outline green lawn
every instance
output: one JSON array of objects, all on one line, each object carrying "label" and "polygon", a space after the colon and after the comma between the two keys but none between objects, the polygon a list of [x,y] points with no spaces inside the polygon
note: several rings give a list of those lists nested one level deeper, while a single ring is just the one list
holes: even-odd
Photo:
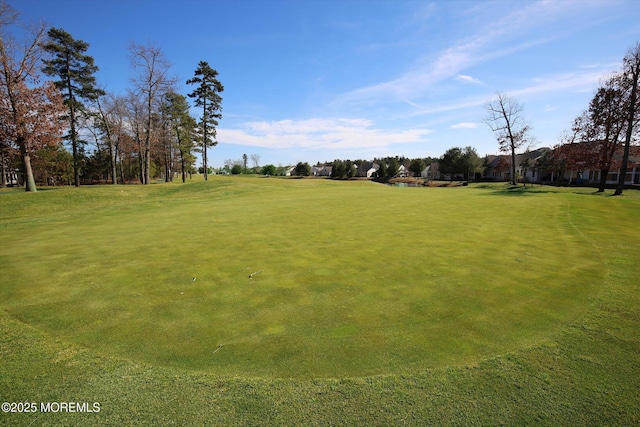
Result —
[{"label": "green lawn", "polygon": [[501,184],[451,188],[394,188],[368,182],[344,182],[246,177],[216,177],[209,182],[48,189],[30,195],[14,190],[0,190],[0,401],[100,401],[101,412],[90,414],[0,414],[0,421],[12,425],[149,424],[318,425],[337,424],[628,425],[640,422],[640,334],[639,330],[640,194],[630,190],[621,197],[595,194],[592,189],[511,188]]}]

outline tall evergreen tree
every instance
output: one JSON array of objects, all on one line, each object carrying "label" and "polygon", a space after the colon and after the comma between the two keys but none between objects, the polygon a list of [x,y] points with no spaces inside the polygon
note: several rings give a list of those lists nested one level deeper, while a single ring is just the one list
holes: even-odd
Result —
[{"label": "tall evergreen tree", "polygon": [[195,107],[202,107],[202,116],[199,124],[201,128],[204,175],[206,181],[208,177],[207,147],[211,147],[217,145],[216,136],[216,127],[221,116],[221,112],[222,108],[221,104],[222,100],[220,93],[224,91],[224,87],[217,78],[218,72],[214,69],[210,67],[208,63],[204,61],[200,61],[192,79],[187,80],[186,84],[197,84],[196,89],[187,96],[195,99]]},{"label": "tall evergreen tree", "polygon": [[482,160],[478,155],[476,149],[470,146],[467,146],[462,150],[459,164],[461,172],[465,174],[467,182],[476,175],[475,174],[481,166]]},{"label": "tall evergreen tree", "polygon": [[44,49],[52,55],[52,59],[43,61],[45,65],[43,70],[45,74],[59,77],[54,83],[61,92],[65,103],[68,109],[69,133],[66,138],[71,142],[73,154],[74,182],[76,186],[80,186],[80,167],[81,163],[80,152],[81,145],[85,142],[78,137],[78,120],[85,110],[82,100],[94,101],[105,92],[96,87],[96,80],[94,74],[98,71],[98,67],[94,65],[94,58],[85,54],[89,46],[86,42],[74,39],[70,34],[60,28],[51,28],[48,32],[49,40],[43,45]]},{"label": "tall evergreen tree", "polygon": [[455,173],[461,173],[461,159],[463,155],[462,149],[458,147],[452,147],[445,152],[439,161],[439,169],[442,174],[450,176],[450,180],[453,181]]},{"label": "tall evergreen tree", "polygon": [[389,163],[387,167],[387,175],[386,175],[389,179],[393,178],[398,174],[399,170],[399,163],[397,158],[389,158]]},{"label": "tall evergreen tree", "polygon": [[424,160],[419,158],[412,160],[409,169],[413,174],[416,178],[417,177],[421,176],[421,172],[424,170],[425,166]]}]

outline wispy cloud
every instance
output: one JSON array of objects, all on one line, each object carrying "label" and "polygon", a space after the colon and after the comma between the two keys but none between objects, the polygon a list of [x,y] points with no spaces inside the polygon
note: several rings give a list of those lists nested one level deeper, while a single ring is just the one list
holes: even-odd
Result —
[{"label": "wispy cloud", "polygon": [[450,129],[474,129],[478,127],[478,125],[477,123],[469,122],[462,122],[451,126]]},{"label": "wispy cloud", "polygon": [[[509,96],[512,96],[520,99],[525,98],[540,97],[551,92],[555,92],[560,93],[568,91],[575,93],[582,93],[592,91],[607,73],[613,70],[600,69],[598,70],[581,70],[575,72],[551,75],[532,79],[529,84],[520,88],[511,90],[504,88]],[[411,103],[415,110],[407,114],[403,117],[413,117],[464,110],[481,107],[493,99],[495,93],[480,95],[454,100],[448,103],[426,104]],[[547,109],[544,111],[551,111]]]},{"label": "wispy cloud", "polygon": [[[406,102],[411,99],[417,99],[425,95],[433,87],[444,80],[453,77],[467,82],[480,83],[478,79],[463,73],[464,70],[483,62],[514,53],[551,40],[552,36],[541,38],[535,30],[560,18],[575,9],[575,3],[570,1],[558,2],[542,0],[503,14],[498,18],[480,26],[473,34],[456,42],[435,54],[425,54],[417,59],[412,67],[397,78],[353,90],[337,97],[337,102],[347,104],[358,103],[373,104],[393,101]],[[523,40],[522,37],[528,34],[533,36],[527,40]]]},{"label": "wispy cloud", "polygon": [[239,128],[233,129],[219,128],[218,133],[218,140],[226,144],[285,149],[299,148],[312,149],[356,149],[378,147],[385,147],[396,144],[427,142],[426,136],[431,132],[427,129],[414,129],[392,130],[375,128],[372,121],[364,119],[340,119],[326,118],[322,119],[248,122]]},{"label": "wispy cloud", "polygon": [[606,74],[614,71],[614,69],[602,69],[594,70],[590,69],[587,71],[582,71],[539,77],[532,80],[532,84],[517,90],[510,91],[509,94],[516,97],[523,96],[528,96],[552,92],[557,92],[571,90],[578,92],[593,91],[606,75]]},{"label": "wispy cloud", "polygon": [[458,80],[460,80],[466,82],[477,84],[481,83],[481,81],[471,76],[462,74],[460,74],[455,78]]}]

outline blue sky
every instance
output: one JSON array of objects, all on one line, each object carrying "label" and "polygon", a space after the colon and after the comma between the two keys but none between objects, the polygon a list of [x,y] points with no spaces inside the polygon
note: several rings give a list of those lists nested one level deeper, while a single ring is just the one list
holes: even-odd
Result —
[{"label": "blue sky", "polygon": [[199,61],[206,61],[217,70],[223,86],[223,116],[218,129],[218,146],[209,151],[209,164],[221,167],[226,159],[240,159],[244,153],[260,155],[260,164],[287,164],[400,155],[410,157],[441,156],[449,147],[473,145],[480,155],[498,154],[498,145],[488,126],[482,122],[484,104],[502,90],[522,103],[538,147],[555,145],[574,119],[587,106],[600,80],[618,68],[626,51],[640,39],[640,1],[593,0],[494,1],[326,0],[321,1],[251,0],[221,1],[212,0],[15,0],[10,2],[26,20],[43,21],[91,44],[88,52],[99,66],[98,82],[110,92],[125,94],[131,75],[127,47],[130,42],[158,44],[172,64],[171,72],[180,82],[178,90],[185,95],[192,89],[183,83],[192,76]]}]

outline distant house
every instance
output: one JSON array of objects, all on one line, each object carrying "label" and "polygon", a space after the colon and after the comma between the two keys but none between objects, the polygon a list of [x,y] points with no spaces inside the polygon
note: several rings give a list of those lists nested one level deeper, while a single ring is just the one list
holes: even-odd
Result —
[{"label": "distant house", "polygon": [[551,148],[543,147],[541,148],[516,155],[516,173],[520,178],[522,180],[526,180],[526,182],[541,182],[545,180],[549,180],[549,176],[545,176],[540,176],[541,172],[544,175],[548,175],[548,172],[541,168],[541,160],[552,151]]},{"label": "distant house", "polygon": [[380,169],[380,165],[376,163],[372,162],[362,162],[357,168],[356,176],[360,177],[364,177],[368,178],[377,177],[378,170]]},{"label": "distant house", "polygon": [[[582,168],[567,169],[561,172],[553,172],[550,180],[555,181],[559,179],[570,184],[576,183],[581,184],[596,184],[600,182],[600,177],[601,171],[596,169],[586,167]],[[625,179],[625,184],[629,185],[634,184],[640,184],[640,146],[630,146],[629,159],[627,166],[627,173]],[[611,185],[618,184],[620,175],[620,169],[610,170],[606,179],[606,184]],[[614,154],[614,159],[621,163],[623,155],[622,149],[618,149]]]},{"label": "distant house", "polygon": [[[520,180],[525,180],[532,183],[555,182],[559,181],[570,184],[596,184],[600,182],[600,170],[587,167],[576,167],[559,170],[559,166],[552,161],[561,151],[563,147],[554,150],[544,147],[516,155],[516,173]],[[490,155],[485,157],[485,168],[483,176],[483,180],[502,181],[509,181],[511,172],[511,155]],[[626,184],[640,184],[640,146],[631,146],[630,151]],[[607,176],[606,183],[610,185],[618,184],[620,170],[611,170]],[[619,162],[622,157],[621,149],[613,155]]]},{"label": "distant house", "polygon": [[316,166],[312,167],[312,175],[314,176],[318,176],[327,177],[331,176],[332,168],[332,166],[324,165],[318,165],[320,166]]},{"label": "distant house", "polygon": [[438,162],[434,162],[429,165],[428,165],[422,170],[421,175],[422,178],[428,180],[436,180],[441,179],[441,177],[439,169],[439,164]]},{"label": "distant house", "polygon": [[[539,175],[546,172],[541,170],[539,163],[545,154],[551,152],[550,148],[543,147],[532,151],[528,151],[520,154],[516,154],[516,175],[521,179],[525,179],[529,182],[540,182],[544,178]],[[511,155],[487,155],[484,161],[484,172],[482,176],[482,180],[495,181],[510,181],[511,177]]]},{"label": "distant house", "polygon": [[510,156],[504,155],[487,155],[484,160],[484,172],[482,178],[483,180],[494,181],[508,181],[510,178]]},{"label": "distant house", "polygon": [[404,178],[408,177],[412,174],[410,173],[408,165],[401,164],[398,169],[398,173],[396,175],[397,177]]},{"label": "distant house", "polygon": [[328,177],[330,177],[332,172],[333,167],[328,165],[326,165],[320,170],[319,175],[319,176]]},{"label": "distant house", "polygon": [[12,170],[6,169],[6,172],[4,173],[3,180],[4,185],[9,186],[18,186],[21,180],[21,178],[20,180],[22,174],[20,173],[16,170]]}]

